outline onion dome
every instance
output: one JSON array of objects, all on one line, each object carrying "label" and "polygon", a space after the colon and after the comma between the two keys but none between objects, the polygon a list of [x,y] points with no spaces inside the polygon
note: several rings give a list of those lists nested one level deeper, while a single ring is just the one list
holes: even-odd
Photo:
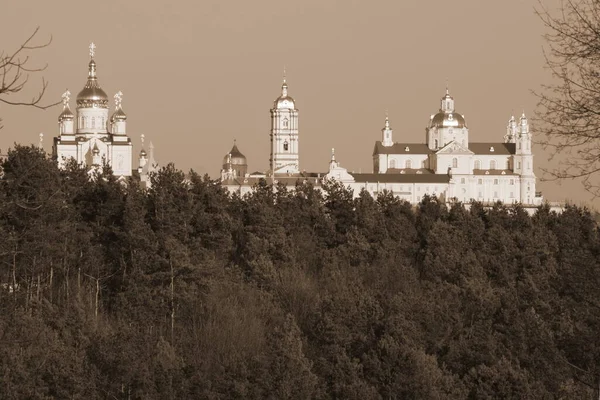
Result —
[{"label": "onion dome", "polygon": [[62,95],[63,103],[63,110],[59,116],[58,119],[59,123],[60,122],[64,120],[72,120],[74,119],[74,115],[71,110],[69,104],[71,92],[67,89]]},{"label": "onion dome", "polygon": [[295,109],[295,101],[292,97],[288,95],[288,86],[284,77],[282,88],[282,94],[275,100],[274,105],[274,109]]},{"label": "onion dome", "polygon": [[118,121],[124,121],[128,118],[122,109],[121,105],[119,104],[111,117],[111,121],[113,122]]},{"label": "onion dome", "polygon": [[463,115],[455,112],[454,105],[454,100],[447,88],[445,96],[441,100],[441,107],[438,113],[431,116],[430,124],[430,128],[436,127],[437,128],[462,128],[466,127],[466,122]]},{"label": "onion dome", "polygon": [[74,119],[74,115],[71,110],[68,104],[66,104],[63,106],[63,110],[61,113],[58,118],[59,123],[60,122],[64,120],[72,120]]},{"label": "onion dome", "polygon": [[99,85],[96,73],[96,64],[94,58],[94,52],[95,46],[92,42],[90,46],[90,53],[91,59],[89,63],[88,80],[82,91],[77,95],[77,108],[91,108],[95,107],[100,108],[108,108],[108,98],[106,94]]},{"label": "onion dome", "polygon": [[128,118],[122,109],[122,105],[121,105],[123,93],[119,90],[114,96],[116,107],[115,106],[115,111],[111,117],[111,121],[113,122],[118,121],[124,121]]},{"label": "onion dome", "polygon": [[147,155],[147,152],[142,148],[139,154],[140,158],[144,157],[144,159]]},{"label": "onion dome", "polygon": [[247,165],[247,160],[245,156],[241,153],[237,147],[237,146],[234,140],[234,144],[230,152],[225,156],[223,160],[223,164],[240,165]]}]

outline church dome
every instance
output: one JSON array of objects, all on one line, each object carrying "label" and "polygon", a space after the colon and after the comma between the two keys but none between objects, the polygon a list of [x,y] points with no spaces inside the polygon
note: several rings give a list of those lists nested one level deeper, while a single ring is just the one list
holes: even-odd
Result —
[{"label": "church dome", "polygon": [[464,116],[458,113],[454,112],[440,112],[432,116],[430,123],[430,127],[444,128],[449,127],[462,128],[466,127],[466,122]]},{"label": "church dome", "polygon": [[68,104],[65,104],[63,110],[59,116],[58,119],[59,123],[60,122],[64,120],[72,120],[74,119],[74,115],[71,110]]},{"label": "church dome", "polygon": [[96,64],[93,58],[89,64],[89,69],[88,80],[83,89],[79,93],[77,97],[77,104],[78,108],[90,108],[95,107],[104,108],[108,108],[108,96],[100,87],[96,74]]},{"label": "church dome", "polygon": [[119,105],[111,117],[111,121],[125,121],[127,118],[126,114],[125,114],[120,105]]},{"label": "church dome", "polygon": [[446,89],[446,94],[442,97],[440,111],[436,114],[431,116],[429,127],[432,128],[466,128],[466,122],[463,115],[455,112],[454,105],[454,99],[450,94],[448,89]]},{"label": "church dome", "polygon": [[282,94],[275,100],[274,105],[274,109],[295,109],[295,101],[292,97],[288,95],[288,85],[284,79],[282,86]]},{"label": "church dome", "polygon": [[247,160],[245,156],[241,153],[237,147],[237,146],[234,142],[234,144],[230,152],[225,156],[223,160],[223,164],[240,165],[247,165]]}]

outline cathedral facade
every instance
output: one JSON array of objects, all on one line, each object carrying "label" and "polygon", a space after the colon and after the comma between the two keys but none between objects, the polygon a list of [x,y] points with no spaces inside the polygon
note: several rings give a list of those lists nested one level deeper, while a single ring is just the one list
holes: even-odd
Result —
[{"label": "cathedral facade", "polygon": [[63,101],[63,109],[58,118],[59,128],[59,135],[54,138],[53,149],[53,155],[57,160],[59,167],[64,167],[65,163],[72,159],[92,173],[106,163],[111,167],[115,176],[122,177],[128,177],[136,173],[140,175],[143,183],[148,181],[148,173],[156,167],[152,147],[149,156],[143,147],[143,134],[142,136],[142,149],[139,156],[139,167],[134,170],[133,163],[132,142],[127,133],[127,117],[122,107],[122,92],[117,92],[114,96],[114,109],[111,115],[109,108],[109,98],[99,84],[95,56],[95,46],[92,42],[90,46],[90,57],[87,82],[76,98],[76,110],[73,114],[70,105],[70,94],[68,90],[62,95]]},{"label": "cathedral facade", "polygon": [[455,110],[454,99],[447,90],[440,102],[439,111],[431,116],[427,125],[424,143],[403,143],[394,141],[390,119],[386,117],[380,140],[376,141],[373,152],[373,173],[349,173],[336,159],[333,150],[328,170],[318,173],[308,173],[300,169],[298,114],[295,101],[289,96],[287,83],[284,78],[281,95],[275,100],[271,113],[271,146],[270,169],[263,173],[247,174],[247,161],[236,145],[224,158],[221,179],[223,186],[234,192],[242,194],[249,192],[260,179],[266,179],[268,183],[284,182],[292,188],[297,181],[308,181],[319,187],[327,179],[338,180],[353,191],[355,197],[364,189],[374,197],[385,190],[413,204],[419,203],[424,195],[434,195],[447,201],[494,203],[499,201],[505,203],[519,203],[529,207],[542,205],[542,194],[536,191],[536,178],[533,167],[532,138],[527,118],[524,114],[518,119],[511,117],[502,140],[495,142],[480,142],[470,141],[469,132],[464,116]]}]

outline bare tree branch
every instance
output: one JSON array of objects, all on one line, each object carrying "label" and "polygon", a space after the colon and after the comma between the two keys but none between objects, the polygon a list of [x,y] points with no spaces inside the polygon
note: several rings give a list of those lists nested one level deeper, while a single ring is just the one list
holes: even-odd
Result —
[{"label": "bare tree branch", "polygon": [[[50,45],[52,41],[52,35],[49,40],[41,44],[35,44],[34,40],[39,31],[38,26],[31,35],[21,44],[17,50],[8,53],[4,51],[0,52],[0,102],[12,106],[28,106],[40,109],[46,109],[54,106],[60,103],[60,101],[48,104],[42,103],[42,99],[47,89],[48,82],[42,77],[41,87],[37,94],[29,100],[13,99],[8,98],[22,91],[29,81],[30,74],[42,72],[47,68],[47,64],[41,67],[34,67],[30,66],[30,56],[26,53],[32,51],[44,48]],[[0,117],[0,130],[2,127],[2,120]]]}]

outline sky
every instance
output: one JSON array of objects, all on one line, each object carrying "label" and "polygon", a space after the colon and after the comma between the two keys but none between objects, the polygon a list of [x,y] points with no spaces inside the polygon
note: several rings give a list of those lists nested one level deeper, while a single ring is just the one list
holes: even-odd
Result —
[{"label": "sky", "polygon": [[[58,102],[67,87],[74,98],[86,83],[90,41],[95,43],[99,83],[110,97],[119,90],[123,92],[123,109],[128,114],[127,126],[137,160],[141,134],[154,143],[156,159],[163,165],[170,161],[184,171],[192,169],[216,178],[234,139],[248,160],[249,171],[268,170],[270,109],[281,90],[282,73],[285,66],[290,95],[295,98],[299,113],[300,168],[308,171],[327,172],[332,147],[343,167],[351,171],[372,172],[372,148],[380,137],[387,109],[396,142],[425,142],[425,128],[431,114],[436,113],[447,84],[455,100],[457,112],[466,116],[471,141],[502,142],[510,114],[534,116],[537,100],[533,92],[552,80],[544,65],[544,26],[534,12],[538,0],[483,1],[479,0],[430,1],[404,0],[313,0],[291,1],[259,0],[150,1],[134,0],[77,1],[3,0],[3,15],[0,31],[0,50],[12,51],[39,26],[38,42],[53,38],[49,47],[30,53],[32,66],[48,66],[42,76],[49,82],[45,102]],[[16,143],[37,143],[40,131],[44,133],[44,148],[50,153],[61,106],[45,110],[0,105],[4,127],[0,132],[0,149],[4,150]],[[579,182],[538,182],[538,188],[549,201],[589,202],[590,198]],[[543,178],[542,168],[553,168],[548,154],[534,146],[536,176]],[[21,98],[28,99],[40,88],[41,75],[33,76]],[[541,0],[546,7],[554,10],[561,0]]]}]

